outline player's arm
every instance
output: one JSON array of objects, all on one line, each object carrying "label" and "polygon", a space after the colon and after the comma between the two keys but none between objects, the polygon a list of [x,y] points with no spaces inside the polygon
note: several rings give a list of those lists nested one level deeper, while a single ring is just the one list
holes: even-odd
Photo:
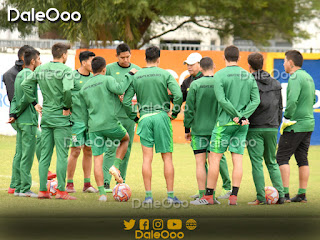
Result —
[{"label": "player's arm", "polygon": [[135,90],[134,89],[132,81],[131,83],[126,91],[124,95],[123,101],[122,103],[126,112],[126,113],[130,119],[134,120],[136,123],[139,119],[137,116],[137,110],[136,105],[132,105],[132,100],[135,94]]},{"label": "player's arm", "polygon": [[186,101],[184,115],[184,120],[185,134],[190,133],[190,129],[192,125],[192,123],[194,119],[195,108],[196,96],[196,89],[194,88],[194,84],[190,84],[192,85],[190,86]]},{"label": "player's arm", "polygon": [[89,118],[88,111],[86,103],[84,99],[83,92],[83,90],[81,90],[79,94],[79,99],[81,107],[81,117],[83,122],[85,123],[86,127],[87,129],[88,127],[88,122]]},{"label": "player's arm", "polygon": [[10,72],[9,74],[8,72],[3,75],[3,81],[5,84],[8,98],[10,103],[12,102],[14,95],[14,80],[13,82],[11,77],[10,76]]},{"label": "player's arm", "polygon": [[301,84],[299,80],[298,79],[292,80],[289,79],[288,83],[287,92],[287,104],[286,109],[284,113],[284,118],[289,119],[291,119],[294,114],[296,110],[298,99],[299,96],[301,91]]},{"label": "player's arm", "polygon": [[132,81],[132,75],[128,73],[124,76],[123,81],[122,79],[119,83],[115,80],[116,79],[108,75],[107,86],[108,90],[117,95],[121,95],[127,90],[129,86]]},{"label": "player's arm", "polygon": [[70,109],[72,105],[72,90],[74,87],[74,73],[73,73],[71,68],[68,67],[65,71],[63,75],[62,84],[63,82],[63,110],[67,111],[70,110]]},{"label": "player's arm", "polygon": [[183,99],[183,96],[180,88],[178,84],[174,78],[171,74],[169,74],[167,80],[167,88],[169,89],[173,96],[173,103],[172,114],[172,118],[175,119],[179,113],[180,112]]},{"label": "player's arm", "polygon": [[282,93],[280,89],[280,93],[279,106],[279,111],[278,109],[279,113],[279,120],[278,118],[279,122],[280,123],[281,123],[283,108]]},{"label": "player's arm", "polygon": [[[35,106],[37,102],[37,93],[36,95],[37,87],[37,82],[38,84],[37,75],[38,73],[37,68],[35,71],[31,73],[25,78],[21,84],[21,87],[24,93],[24,100],[28,102],[28,103],[32,103]],[[37,67],[40,68],[40,67],[41,66]]]},{"label": "player's arm", "polygon": [[248,104],[242,112],[241,110],[241,117],[243,117],[247,119],[250,117],[259,105],[260,103],[260,96],[258,87],[256,82],[253,78],[251,79],[253,83],[250,93],[250,100]]},{"label": "player's arm", "polygon": [[233,105],[226,97],[221,79],[216,76],[214,78],[214,91],[218,102],[222,108],[232,119],[236,117],[242,117],[240,113],[235,109]]}]

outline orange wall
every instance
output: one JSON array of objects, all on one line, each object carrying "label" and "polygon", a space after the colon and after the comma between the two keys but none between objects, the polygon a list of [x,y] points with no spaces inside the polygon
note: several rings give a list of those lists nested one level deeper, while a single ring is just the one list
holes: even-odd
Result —
[{"label": "orange wall", "polygon": [[[188,68],[183,63],[190,54],[195,51],[182,51],[165,50],[161,50],[160,65],[159,67],[166,69],[170,69],[176,72],[180,76]],[[87,50],[94,52],[98,56],[104,57],[107,63],[108,64],[117,61],[115,49],[78,49],[76,53],[75,65],[76,69],[80,67],[79,56],[80,52]],[[173,129],[173,138],[174,142],[182,143],[186,142],[184,138],[183,118],[184,116],[182,111],[176,120],[172,121]],[[200,53],[203,57],[211,57],[214,62],[216,67],[215,72],[225,67],[225,63],[223,57],[223,51],[196,51],[196,52]],[[145,66],[145,50],[131,50],[131,62],[141,67]],[[240,52],[240,58],[239,65],[245,69],[248,70],[247,58],[250,52]],[[134,140],[138,142],[138,136],[136,135]],[[262,53],[266,59],[267,55],[266,53]],[[179,81],[178,79],[175,80]]]}]

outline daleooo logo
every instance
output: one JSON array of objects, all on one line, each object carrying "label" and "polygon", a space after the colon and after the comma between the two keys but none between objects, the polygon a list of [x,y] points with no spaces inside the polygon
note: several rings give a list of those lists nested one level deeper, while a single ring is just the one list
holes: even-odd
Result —
[{"label": "daleooo logo", "polygon": [[81,14],[77,11],[72,12],[72,13],[65,11],[60,14],[60,12],[55,8],[51,8],[49,9],[45,12],[40,11],[36,13],[34,8],[33,8],[29,11],[23,11],[20,15],[20,11],[15,8],[8,7],[8,16],[7,20],[10,22],[15,22],[20,20],[24,22],[36,22],[34,21],[42,22],[46,20],[50,21],[51,22],[56,22],[60,20],[64,22],[67,22],[72,21],[77,22],[81,21]]}]

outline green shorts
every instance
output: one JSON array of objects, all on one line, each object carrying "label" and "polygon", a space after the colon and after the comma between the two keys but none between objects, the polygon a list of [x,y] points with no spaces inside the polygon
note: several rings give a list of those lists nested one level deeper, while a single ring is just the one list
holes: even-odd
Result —
[{"label": "green shorts", "polygon": [[162,153],[173,152],[173,137],[171,121],[166,112],[159,112],[161,113],[149,114],[142,116],[138,124],[137,133],[140,137],[140,141],[143,146],[153,148],[154,144],[156,153]]},{"label": "green shorts", "polygon": [[89,146],[90,146],[90,144],[88,130],[83,122],[74,122],[74,124],[72,127],[72,140],[70,144],[70,147],[80,147],[84,145]]},{"label": "green shorts", "polygon": [[120,122],[118,122],[118,126],[115,128],[100,131],[94,132],[90,132],[89,135],[92,151],[93,156],[98,156],[104,153],[108,148],[113,147],[118,147],[120,144],[120,140],[125,136],[127,132],[125,128],[122,126]]},{"label": "green shorts", "polygon": [[248,130],[248,125],[243,126],[237,125],[230,125],[226,126],[216,126],[213,130],[211,138],[210,146],[210,150],[211,152],[220,153],[224,153],[228,148],[229,146],[229,151],[233,153],[242,154],[244,153],[244,149],[246,145],[246,137]]},{"label": "green shorts", "polygon": [[197,135],[192,135],[191,138],[191,146],[193,150],[195,153],[200,151],[203,152],[210,151],[210,142],[211,136],[209,135],[203,135],[205,136]]}]

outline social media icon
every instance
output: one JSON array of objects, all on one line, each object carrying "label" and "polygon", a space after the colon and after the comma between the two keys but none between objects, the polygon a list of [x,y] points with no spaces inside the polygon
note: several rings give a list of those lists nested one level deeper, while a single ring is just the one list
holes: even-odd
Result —
[{"label": "social media icon", "polygon": [[125,227],[124,230],[131,230],[134,226],[136,221],[133,219],[132,219],[128,222],[124,220],[123,222]]},{"label": "social media icon", "polygon": [[149,230],[149,220],[147,219],[140,219],[139,224],[140,230]]},{"label": "social media icon", "polygon": [[153,229],[156,230],[162,230],[163,228],[163,220],[161,219],[154,219],[153,222]]},{"label": "social media icon", "polygon": [[169,219],[167,222],[167,229],[172,230],[178,230],[182,229],[182,221],[179,219]]}]

